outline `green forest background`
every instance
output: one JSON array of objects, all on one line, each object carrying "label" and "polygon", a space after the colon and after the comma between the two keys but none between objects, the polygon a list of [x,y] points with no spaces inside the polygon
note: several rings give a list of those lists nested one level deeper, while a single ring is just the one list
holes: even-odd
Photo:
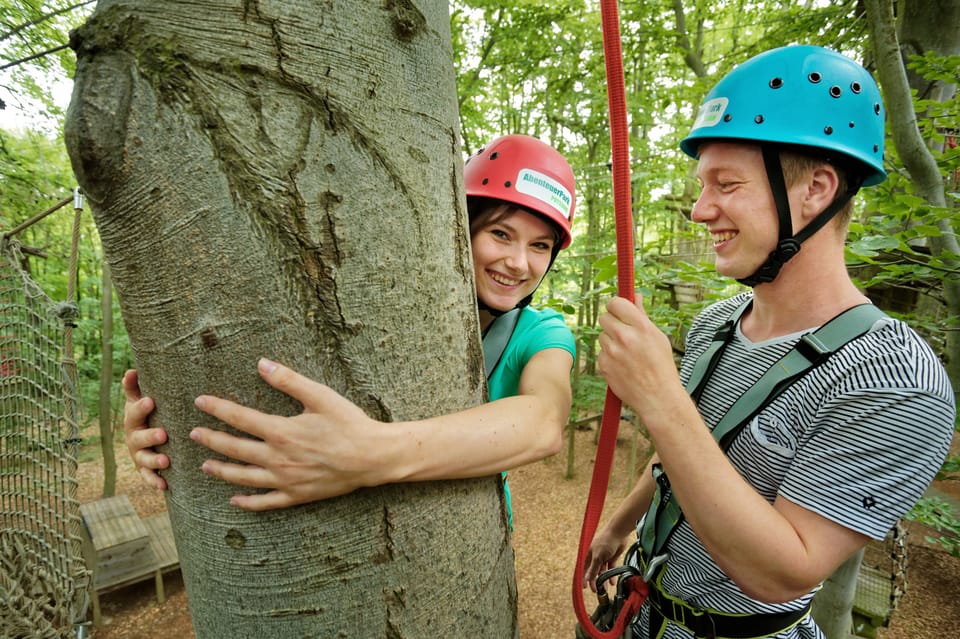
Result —
[{"label": "green forest background", "polygon": [[[649,312],[682,352],[685,327],[705,303],[738,291],[739,285],[714,273],[708,236],[687,218],[697,190],[691,161],[678,151],[677,142],[687,131],[704,94],[730,67],[765,49],[792,43],[816,44],[836,49],[874,68],[872,36],[862,0],[832,2],[637,0],[621,4],[621,29],[631,140],[636,288],[643,293]],[[555,265],[534,303],[564,311],[579,340],[573,421],[599,413],[606,388],[594,369],[597,316],[617,286],[607,98],[598,3],[575,0],[456,0],[450,6],[464,155],[471,154],[485,141],[505,133],[527,133],[552,143],[572,162],[579,182],[574,243]],[[890,179],[860,195],[847,252],[849,271],[872,299],[891,314],[905,319],[926,337],[947,363],[956,389],[959,376],[957,287],[960,269],[956,235],[960,163],[956,85],[960,70],[960,24],[927,15],[935,29],[926,43],[900,42],[913,88],[911,112],[919,136],[940,177],[939,199],[920,185],[898,153],[900,130],[889,124],[886,163]],[[96,2],[0,0],[0,235],[23,246],[23,267],[54,301],[66,300],[73,228],[73,176],[64,146],[62,125],[76,60],[68,45],[71,31],[90,15]],[[80,217],[76,298],[81,316],[73,336],[84,424],[100,420],[121,432],[122,404],[119,376],[133,364],[122,319],[104,267],[98,234],[88,211]],[[911,515],[942,532],[938,542],[960,557],[960,524],[949,506],[925,498]],[[944,466],[940,478],[960,478],[960,461],[952,456]],[[100,456],[99,435],[84,440],[85,456]],[[17,228],[68,198],[71,202],[36,223]],[[899,2],[900,12],[938,4]]]}]

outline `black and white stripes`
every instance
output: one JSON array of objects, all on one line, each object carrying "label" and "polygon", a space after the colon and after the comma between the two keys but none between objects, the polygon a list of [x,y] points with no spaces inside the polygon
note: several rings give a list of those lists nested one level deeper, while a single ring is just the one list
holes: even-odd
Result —
[{"label": "black and white stripes", "polygon": [[[933,350],[905,323],[885,319],[791,385],[744,428],[727,451],[731,461],[749,483],[772,504],[777,495],[852,529],[879,540],[923,493],[946,456],[952,437],[956,405],[948,378]],[[732,613],[777,612],[799,608],[798,602],[770,606],[749,598],[714,564],[686,521],[676,531],[668,546],[671,556],[662,583],[667,593],[681,597],[694,605]],[[738,330],[704,389],[698,408],[709,427],[717,423],[738,397],[799,340],[801,333],[761,343],[751,343]],[[713,305],[702,313],[690,332],[680,376],[686,381],[697,357],[708,347],[715,331],[749,293]],[[777,639],[814,639],[822,636],[809,619],[789,631],[776,635]],[[663,639],[690,637],[682,628],[669,626]],[[812,598],[815,591],[800,599],[802,603]]]}]

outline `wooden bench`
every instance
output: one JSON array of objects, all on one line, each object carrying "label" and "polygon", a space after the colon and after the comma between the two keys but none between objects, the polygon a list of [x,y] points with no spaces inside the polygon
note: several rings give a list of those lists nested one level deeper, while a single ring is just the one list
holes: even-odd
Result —
[{"label": "wooden bench", "polygon": [[84,555],[88,567],[92,572],[90,591],[94,625],[99,627],[102,622],[99,595],[139,582],[151,577],[155,579],[158,603],[164,603],[163,574],[180,566],[173,538],[169,515],[165,512],[143,519],[139,517],[125,494],[80,505],[80,511],[84,526]]},{"label": "wooden bench", "polygon": [[163,575],[168,572],[179,568],[179,561],[176,547],[174,541],[169,513],[165,511],[151,516],[143,520],[149,532],[151,545],[156,560],[155,581],[158,603],[163,603],[165,599],[163,580]]}]

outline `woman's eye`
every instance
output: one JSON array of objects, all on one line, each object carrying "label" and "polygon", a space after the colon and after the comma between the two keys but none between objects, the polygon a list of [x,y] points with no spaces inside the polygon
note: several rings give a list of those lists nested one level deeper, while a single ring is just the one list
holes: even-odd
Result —
[{"label": "woman's eye", "polygon": [[539,251],[548,252],[552,250],[552,245],[546,242],[537,242],[533,244],[534,248]]},{"label": "woman's eye", "polygon": [[508,239],[508,234],[504,231],[500,229],[492,229],[491,234],[500,239]]}]

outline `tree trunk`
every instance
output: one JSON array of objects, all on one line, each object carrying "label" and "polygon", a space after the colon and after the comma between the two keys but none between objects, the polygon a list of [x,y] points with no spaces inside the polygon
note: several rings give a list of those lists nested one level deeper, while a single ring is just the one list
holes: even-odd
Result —
[{"label": "tree trunk", "polygon": [[[933,207],[945,208],[947,204],[944,180],[935,158],[920,134],[894,19],[892,0],[864,0],[880,84],[883,88],[889,126],[895,148],[909,174],[916,193]],[[942,55],[957,55],[960,51],[960,7],[956,2],[922,1],[901,3],[901,30],[909,37],[908,53],[933,52]],[[960,317],[960,263],[948,256],[960,254],[960,246],[950,217],[937,222],[942,234],[929,238],[931,253],[942,258],[949,272],[942,277],[943,291],[949,317]],[[960,331],[950,330],[946,332],[945,365],[956,392],[960,392]],[[913,87],[925,94],[943,100],[951,97],[957,88],[955,84]]]},{"label": "tree trunk", "polygon": [[827,639],[849,639],[852,634],[853,623],[852,610],[856,592],[859,572],[864,550],[862,548],[843,563],[824,583],[822,588],[815,597],[812,613],[814,619]]},{"label": "tree trunk", "polygon": [[403,420],[458,410],[483,401],[484,380],[462,185],[448,7],[441,1],[386,0],[378,3],[290,0],[284,2],[100,0],[94,15],[73,37],[79,65],[65,130],[71,161],[91,204],[120,300],[143,390],[156,400],[155,420],[169,431],[168,503],[197,637],[516,637],[517,633],[513,560],[497,478],[390,486],[277,512],[247,513],[227,504],[236,488],[203,475],[199,464],[209,453],[188,440],[194,426],[222,427],[193,408],[198,394],[217,394],[272,413],[296,414],[301,407],[264,384],[254,369],[259,356],[269,356],[339,390],[379,420]]},{"label": "tree trunk", "polygon": [[113,407],[112,402],[113,376],[113,354],[112,350],[113,328],[112,282],[108,263],[104,262],[102,266],[101,309],[102,320],[101,337],[101,362],[99,396],[99,428],[103,461],[103,477],[102,494],[103,498],[115,496],[117,467],[114,451]]}]

